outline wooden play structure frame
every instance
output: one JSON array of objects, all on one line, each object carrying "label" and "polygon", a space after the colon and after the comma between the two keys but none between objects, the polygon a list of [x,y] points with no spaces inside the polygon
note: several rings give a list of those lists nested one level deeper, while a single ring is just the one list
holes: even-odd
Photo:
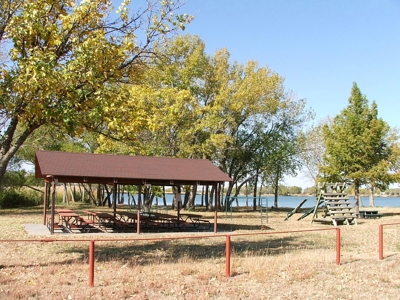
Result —
[{"label": "wooden play structure frame", "polygon": [[[318,188],[316,204],[314,210],[313,215],[312,222],[317,221],[325,221],[329,220],[332,221],[333,225],[336,226],[340,223],[350,225],[357,225],[357,217],[353,206],[352,206],[348,196],[344,191],[346,187],[346,183],[327,183],[318,183]],[[323,204],[325,204],[322,217],[323,219],[318,218],[318,207]]]}]

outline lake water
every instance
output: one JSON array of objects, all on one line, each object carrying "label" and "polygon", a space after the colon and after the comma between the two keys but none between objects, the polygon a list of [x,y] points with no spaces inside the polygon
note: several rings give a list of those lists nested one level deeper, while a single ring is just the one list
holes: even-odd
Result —
[{"label": "lake water", "polygon": [[[315,196],[278,196],[278,207],[286,207],[293,208],[300,204],[301,200],[307,199],[307,201],[303,204],[302,208],[310,208],[315,206],[316,198]],[[375,207],[400,207],[400,197],[375,197]],[[267,196],[262,198],[262,205],[270,207],[274,204],[274,196]],[[239,196],[238,198],[239,206],[244,207],[246,204],[246,196]],[[166,194],[166,202],[168,206],[172,204],[173,196],[172,194]],[[368,207],[369,205],[369,197],[361,197],[363,206]],[[161,197],[153,200],[153,205],[156,205],[158,200],[158,205],[163,205],[163,201]],[[197,195],[195,201],[195,205],[201,205],[201,195]],[[253,197],[248,197],[248,202],[251,207],[253,201]],[[351,195],[349,198],[353,206],[354,204],[354,199]],[[127,196],[124,199],[124,203],[128,204]],[[232,204],[233,207],[237,207],[235,200]],[[135,195],[135,199],[138,199],[137,195]],[[258,204],[258,197],[257,202]]]}]

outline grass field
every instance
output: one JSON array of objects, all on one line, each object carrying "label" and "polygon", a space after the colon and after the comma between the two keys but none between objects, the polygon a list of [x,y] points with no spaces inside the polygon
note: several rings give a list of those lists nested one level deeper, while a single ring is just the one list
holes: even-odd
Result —
[{"label": "grass field", "polygon": [[[33,236],[24,231],[24,224],[42,224],[42,208],[4,210],[0,210],[0,240],[33,240],[29,242],[0,242],[0,299],[304,299],[398,299],[400,291],[399,241],[400,225],[384,226],[384,260],[378,260],[378,232],[380,224],[400,222],[400,208],[379,208],[382,219],[358,219],[358,225],[341,225],[341,264],[336,266],[336,234],[334,230],[306,232],[279,233],[307,229],[334,228],[331,223],[311,222],[311,216],[298,222],[299,213],[294,215],[285,222],[286,213],[285,209],[269,211],[267,224],[265,214],[261,225],[260,212],[245,211],[233,212],[232,219],[223,212],[219,213],[219,234],[223,236],[185,240],[179,239],[148,241],[144,240],[122,241],[97,241],[95,249],[95,264],[94,287],[89,287],[89,267],[88,262],[89,242],[81,239],[99,239],[95,234],[66,234],[52,236],[60,242],[48,243],[36,241],[50,236]],[[235,236],[231,237],[231,277],[225,277],[225,233],[272,233],[267,235]],[[158,237],[200,236],[205,234],[196,232],[178,233],[142,233],[139,238]],[[137,233],[110,235],[100,238],[138,238]],[[201,211],[202,215],[212,221],[213,213]],[[87,208],[76,205],[74,209],[79,212]]]}]

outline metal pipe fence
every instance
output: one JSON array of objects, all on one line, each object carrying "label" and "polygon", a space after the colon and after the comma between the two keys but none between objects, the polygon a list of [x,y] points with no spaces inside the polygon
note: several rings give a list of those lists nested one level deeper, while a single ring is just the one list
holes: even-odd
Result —
[{"label": "metal pipe fence", "polygon": [[231,234],[218,234],[210,235],[188,236],[162,237],[125,238],[101,239],[43,239],[31,240],[33,239],[25,240],[0,240],[0,242],[5,243],[25,242],[28,243],[36,242],[43,243],[52,243],[75,242],[89,242],[89,286],[94,287],[95,254],[94,256],[95,248],[95,242],[109,242],[132,241],[163,241],[172,240],[195,239],[220,238],[225,238],[225,251],[226,255],[225,270],[225,276],[230,278],[231,274],[230,266],[231,264],[231,237],[247,236],[251,237],[259,235],[291,234],[308,232],[329,231],[335,230],[336,234],[336,265],[340,265],[340,228],[324,228],[322,229],[314,229],[290,231],[274,232],[243,233]]},{"label": "metal pipe fence", "polygon": [[384,256],[383,255],[383,230],[384,226],[400,225],[400,223],[390,223],[386,224],[383,224],[379,225],[379,244],[378,249],[379,247],[379,260],[383,260]]}]

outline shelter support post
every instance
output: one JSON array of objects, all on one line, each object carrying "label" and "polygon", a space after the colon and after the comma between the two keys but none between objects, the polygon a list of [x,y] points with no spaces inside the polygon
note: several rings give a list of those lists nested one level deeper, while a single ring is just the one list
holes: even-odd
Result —
[{"label": "shelter support post", "polygon": [[51,233],[53,236],[54,232],[54,225],[55,213],[55,209],[56,191],[56,184],[58,180],[55,178],[53,178],[52,185],[52,197],[51,214]]},{"label": "shelter support post", "polygon": [[43,224],[46,225],[47,213],[48,196],[48,183],[45,179],[44,184],[44,197],[43,204],[44,202],[43,213]]},{"label": "shelter support post", "polygon": [[216,184],[215,187],[215,197],[214,214],[214,233],[217,233],[217,213],[219,201],[220,193],[220,184]]},{"label": "shelter support post", "polygon": [[114,183],[113,196],[113,214],[115,219],[116,215],[116,208],[118,193],[117,195],[117,190],[118,186],[117,181],[118,180],[114,179]]},{"label": "shelter support post", "polygon": [[181,187],[179,184],[177,187],[176,200],[177,198],[177,216],[178,220],[180,219],[180,215],[181,205],[182,204],[181,199]]},{"label": "shelter support post", "polygon": [[137,218],[137,234],[140,234],[140,222],[141,224],[140,218],[141,202],[142,185],[139,185],[138,188],[138,201]]}]

